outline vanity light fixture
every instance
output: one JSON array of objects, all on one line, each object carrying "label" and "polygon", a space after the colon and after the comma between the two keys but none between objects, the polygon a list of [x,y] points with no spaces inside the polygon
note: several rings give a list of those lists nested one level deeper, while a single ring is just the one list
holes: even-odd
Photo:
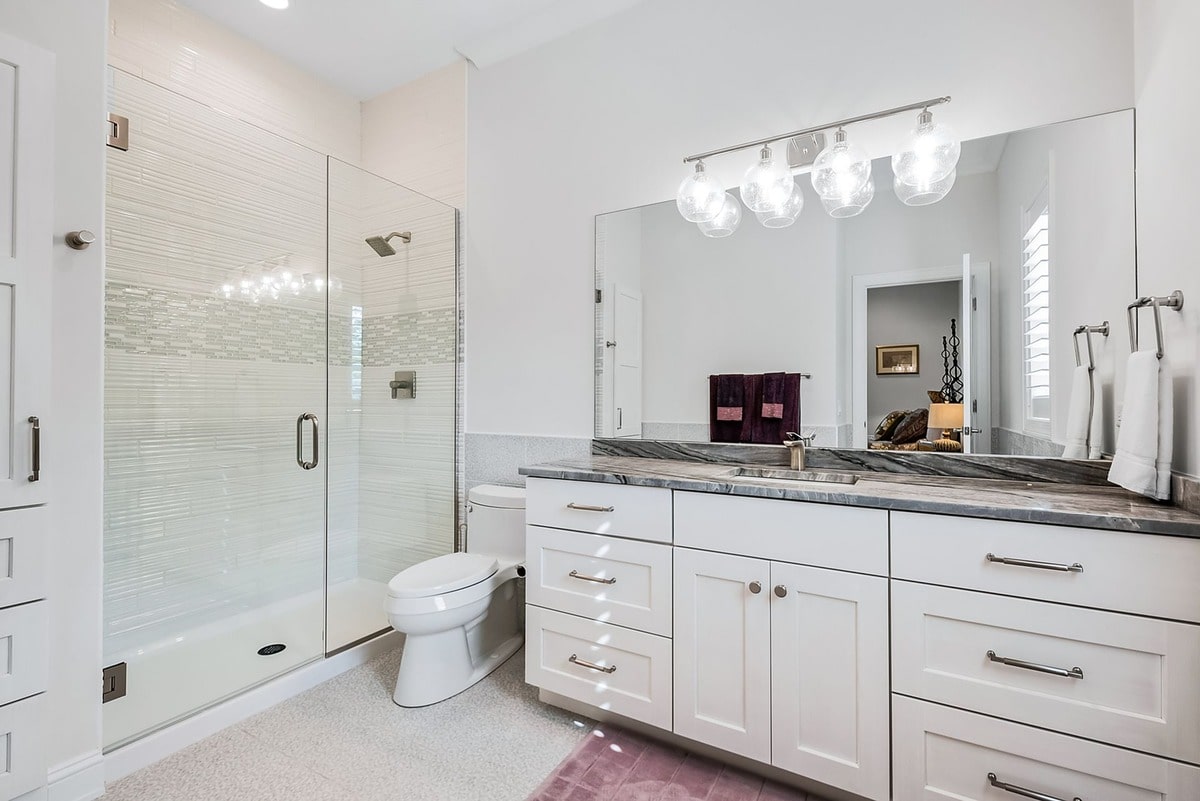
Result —
[{"label": "vanity light fixture", "polygon": [[726,192],[705,170],[705,166],[703,160],[697,160],[694,172],[686,177],[681,183],[677,192],[677,208],[686,221],[699,223],[713,220],[721,211],[725,202]]},{"label": "vanity light fixture", "polygon": [[[835,142],[821,151],[812,166],[811,182],[828,214],[839,218],[857,216],[871,203],[875,192],[871,159],[864,150],[848,141],[845,126],[920,109],[917,126],[910,133],[904,149],[892,157],[895,192],[906,205],[926,205],[943,199],[953,185],[961,144],[949,127],[934,122],[930,107],[950,102],[950,96],[944,96],[685,157],[684,164],[696,163],[695,172],[682,181],[676,199],[680,213],[688,222],[713,223],[718,214],[731,215],[725,194],[704,171],[704,158],[760,147],[759,160],[748,169],[739,187],[742,201],[765,227],[784,227],[794,222],[803,206],[803,196],[787,164],[775,161],[770,144],[835,130]],[[718,224],[703,232],[707,235],[726,236],[733,231]]]},{"label": "vanity light fixture", "polygon": [[862,148],[848,141],[845,129],[840,126],[835,133],[834,142],[819,154],[812,168],[811,181],[814,189],[822,199],[849,199],[865,187],[871,178],[871,159]]},{"label": "vanity light fixture", "polygon": [[724,203],[720,211],[712,220],[698,223],[698,227],[705,236],[712,238],[722,238],[732,235],[740,225],[742,217],[742,209],[736,198],[731,193],[724,193]]},{"label": "vanity light fixture", "polygon": [[741,199],[748,209],[756,213],[764,213],[785,205],[795,190],[795,180],[787,164],[776,160],[769,145],[764,145],[760,152],[760,160],[748,169],[740,185]]}]

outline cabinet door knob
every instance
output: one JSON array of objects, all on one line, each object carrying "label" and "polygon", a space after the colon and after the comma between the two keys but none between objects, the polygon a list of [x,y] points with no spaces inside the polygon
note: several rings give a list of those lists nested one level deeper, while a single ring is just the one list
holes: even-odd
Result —
[{"label": "cabinet door knob", "polygon": [[69,232],[65,238],[69,247],[78,250],[85,250],[96,241],[96,236],[90,231],[84,229],[82,230]]},{"label": "cabinet door knob", "polygon": [[758,594],[762,591],[762,586],[760,582],[756,581],[752,581],[747,585],[751,594]]},{"label": "cabinet door knob", "polygon": [[787,588],[783,585],[776,585],[774,588],[774,592],[777,597],[782,598],[787,595]]}]

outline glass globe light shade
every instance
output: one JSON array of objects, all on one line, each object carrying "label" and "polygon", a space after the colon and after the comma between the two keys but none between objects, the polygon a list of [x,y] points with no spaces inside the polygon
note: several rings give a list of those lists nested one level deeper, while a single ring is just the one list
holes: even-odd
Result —
[{"label": "glass globe light shade", "polygon": [[695,171],[682,181],[677,192],[677,208],[682,217],[689,222],[701,222],[712,220],[722,209],[726,192],[705,170],[703,161],[696,163]]},{"label": "glass globe light shade", "polygon": [[938,202],[946,196],[954,185],[956,178],[956,171],[952,170],[949,174],[939,181],[935,181],[917,185],[902,183],[898,177],[894,179],[894,189],[897,196],[904,204],[911,206],[923,206]]},{"label": "glass globe light shade", "polygon": [[814,162],[811,173],[811,181],[814,189],[821,198],[844,198],[862,189],[871,178],[871,161],[864,149],[848,141],[844,130],[840,129],[835,134],[835,141],[819,154]]},{"label": "glass globe light shade", "polygon": [[701,231],[706,237],[715,238],[722,238],[732,235],[740,225],[742,217],[741,205],[731,193],[725,193],[724,198],[724,204],[719,212],[712,220],[700,222],[698,225]]},{"label": "glass globe light shade", "polygon": [[775,161],[770,148],[764,146],[761,151],[759,161],[748,169],[739,187],[741,199],[747,208],[756,213],[766,212],[786,202],[794,189],[795,181],[786,164]]},{"label": "glass globe light shade", "polygon": [[804,205],[804,197],[799,185],[794,185],[792,193],[783,203],[764,212],[756,212],[757,219],[765,228],[783,228],[791,225],[796,221]]},{"label": "glass globe light shade", "polygon": [[961,151],[961,144],[952,130],[945,125],[933,122],[931,113],[924,111],[919,118],[918,125],[911,131],[905,149],[892,156],[892,168],[896,179],[905,184],[916,186],[928,185],[946,178],[956,167]]},{"label": "glass globe light shade", "polygon": [[846,218],[856,216],[864,211],[873,200],[875,192],[874,180],[869,177],[867,183],[855,192],[836,197],[822,197],[822,205],[830,216],[836,218]]}]

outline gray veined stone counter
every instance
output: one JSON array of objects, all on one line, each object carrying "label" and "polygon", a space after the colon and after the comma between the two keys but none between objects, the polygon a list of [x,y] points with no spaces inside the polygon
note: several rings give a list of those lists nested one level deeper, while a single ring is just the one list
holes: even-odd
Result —
[{"label": "gray veined stone counter", "polygon": [[836,487],[730,475],[740,465],[663,459],[596,455],[585,459],[554,462],[521,468],[520,473],[529,477],[635,485],[681,490],[963,516],[1200,538],[1200,516],[1168,504],[1158,503],[1114,486],[1103,486],[860,472],[856,484]]}]

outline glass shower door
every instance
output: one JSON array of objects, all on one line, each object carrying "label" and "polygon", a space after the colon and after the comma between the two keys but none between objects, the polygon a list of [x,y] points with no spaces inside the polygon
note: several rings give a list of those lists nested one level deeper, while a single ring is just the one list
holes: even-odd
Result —
[{"label": "glass shower door", "polygon": [[127,695],[103,705],[104,746],[115,747],[324,654],[327,302],[325,157],[135,77],[115,70],[111,73],[111,110],[130,119],[129,151],[108,150],[105,392],[104,664],[125,666]]}]

